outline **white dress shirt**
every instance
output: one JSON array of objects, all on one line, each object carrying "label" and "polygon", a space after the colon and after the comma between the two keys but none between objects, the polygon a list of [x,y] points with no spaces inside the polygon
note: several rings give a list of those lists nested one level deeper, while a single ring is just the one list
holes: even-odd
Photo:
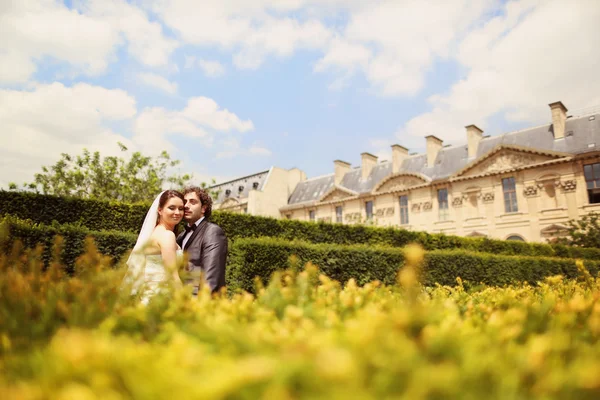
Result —
[{"label": "white dress shirt", "polygon": [[[182,249],[184,249],[187,242],[194,232],[195,230],[193,231],[189,230],[191,231],[187,232],[183,239],[182,244]],[[205,217],[204,216],[199,219],[199,220],[195,222],[196,230],[198,226],[201,222],[202,222]]]}]

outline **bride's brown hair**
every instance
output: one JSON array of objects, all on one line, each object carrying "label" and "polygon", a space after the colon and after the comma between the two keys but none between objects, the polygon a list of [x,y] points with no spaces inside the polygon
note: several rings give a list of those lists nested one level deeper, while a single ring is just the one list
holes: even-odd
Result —
[{"label": "bride's brown hair", "polygon": [[[158,209],[162,209],[169,199],[176,197],[180,199],[185,203],[184,197],[182,193],[178,191],[174,190],[167,190],[163,192],[159,199]],[[177,236],[178,230],[178,228],[179,224],[174,227],[174,231]],[[159,223],[160,219],[160,215],[158,215],[157,218],[157,224]]]}]

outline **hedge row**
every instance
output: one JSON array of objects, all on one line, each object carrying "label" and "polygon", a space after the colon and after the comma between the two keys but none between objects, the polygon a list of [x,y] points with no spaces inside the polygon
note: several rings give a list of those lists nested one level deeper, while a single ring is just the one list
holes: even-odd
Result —
[{"label": "hedge row", "polygon": [[24,192],[0,191],[0,216],[11,215],[23,220],[29,220],[42,224],[49,225],[53,223],[78,225],[93,231],[111,230],[129,232],[136,232],[140,229],[150,204],[129,204],[117,202],[98,201],[76,198],[45,195]]},{"label": "hedge row", "polygon": [[65,224],[57,226],[31,223],[31,221],[24,221],[8,215],[0,220],[0,238],[1,254],[8,254],[16,241],[20,241],[26,248],[34,248],[38,245],[44,246],[42,257],[44,262],[48,263],[52,257],[52,249],[56,236],[61,236],[64,240],[60,256],[62,263],[71,271],[76,259],[85,252],[85,239],[92,236],[100,253],[111,257],[117,261],[135,246],[136,234],[114,231],[92,231],[82,227]]},{"label": "hedge row", "polygon": [[[228,238],[233,239],[253,237],[275,237],[287,240],[300,240],[312,243],[327,243],[348,245],[363,244],[402,247],[409,243],[415,242],[421,244],[426,250],[461,249],[494,254],[578,258],[600,260],[600,249],[578,248],[569,246],[497,240],[485,238],[469,238],[409,231],[403,229],[326,223],[316,223],[286,220],[222,212],[214,212],[211,219],[223,228]],[[12,215],[44,224],[76,224],[94,231],[110,230],[137,232],[143,222],[148,204],[128,204],[58,197],[28,193],[0,191],[0,215]]]},{"label": "hedge row", "polygon": [[[404,262],[403,249],[380,246],[363,245],[314,244],[300,241],[289,241],[273,238],[238,238],[230,247],[227,271],[227,284],[232,290],[241,289],[252,291],[255,276],[266,282],[275,271],[293,267],[301,268],[308,262],[318,265],[325,274],[334,279],[344,283],[353,277],[360,285],[377,279],[389,285],[393,283],[397,272]],[[570,279],[578,275],[575,260],[562,258],[511,256],[492,255],[462,250],[436,250],[425,253],[424,282],[429,285],[436,283],[453,285],[457,276],[467,281],[484,283],[490,285],[502,285],[517,281],[537,282],[547,276],[561,274]],[[41,243],[45,248],[42,259],[47,262],[51,259],[52,248],[56,235],[62,236],[64,240],[61,255],[62,261],[70,270],[78,257],[85,252],[85,237],[93,237],[100,253],[110,256],[116,261],[132,249],[136,239],[136,234],[108,231],[93,231],[70,225],[51,226],[23,221],[13,217],[4,217],[0,222],[0,242],[2,253],[8,253],[16,240],[20,240],[25,247],[32,248]],[[592,275],[598,274],[600,262],[586,261],[585,265]],[[296,264],[290,265],[291,255],[296,255]]]},{"label": "hedge row", "polygon": [[[398,269],[404,264],[404,253],[402,249],[376,246],[352,245],[313,244],[299,241],[293,242],[270,238],[239,239],[231,249],[227,273],[228,287],[233,290],[241,289],[253,292],[255,276],[265,283],[275,271],[290,268],[300,268],[309,262],[317,265],[324,274],[343,283],[353,278],[361,285],[374,280],[389,284],[394,283]],[[425,253],[423,281],[427,286],[437,283],[444,285],[455,285],[457,277],[470,282],[491,285],[504,285],[517,281],[538,282],[546,277],[560,274],[568,278],[574,278],[579,276],[575,260],[560,258],[492,255],[462,250],[436,250]],[[585,261],[584,265],[593,276],[599,272],[600,262]]]}]

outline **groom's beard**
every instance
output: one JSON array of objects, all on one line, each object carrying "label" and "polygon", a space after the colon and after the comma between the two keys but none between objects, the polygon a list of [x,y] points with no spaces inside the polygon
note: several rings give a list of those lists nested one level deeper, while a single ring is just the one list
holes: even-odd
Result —
[{"label": "groom's beard", "polygon": [[199,217],[194,219],[193,216],[194,215],[186,216],[184,214],[183,220],[188,224],[193,224],[202,218],[205,215],[200,215]]}]

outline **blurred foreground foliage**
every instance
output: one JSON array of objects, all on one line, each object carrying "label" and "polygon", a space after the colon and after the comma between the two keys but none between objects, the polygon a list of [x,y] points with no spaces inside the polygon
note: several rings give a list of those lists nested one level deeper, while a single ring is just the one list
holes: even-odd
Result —
[{"label": "blurred foreground foliage", "polygon": [[[466,286],[459,278],[456,286],[423,287],[419,281],[423,252],[419,247],[406,248],[406,262],[393,284],[385,285],[375,281],[359,287],[352,278],[343,286],[321,274],[316,266],[308,264],[301,271],[276,272],[266,286],[257,281],[256,296],[244,292],[212,298],[206,289],[193,299],[187,289],[178,291],[166,290],[145,307],[120,289],[123,268],[97,252],[92,242],[87,242],[87,252],[77,259],[74,273],[68,277],[57,260],[44,269],[40,249],[25,250],[16,242],[9,253],[0,256],[0,399],[148,399],[171,398],[200,399],[286,399],[315,398],[340,399],[380,399],[384,398],[435,399],[447,398],[476,399],[553,398],[594,399],[600,397],[600,279],[592,277],[579,262],[580,277],[569,281],[557,275],[535,285],[523,284],[502,287]],[[58,237],[53,252],[59,255],[62,244]]]}]

